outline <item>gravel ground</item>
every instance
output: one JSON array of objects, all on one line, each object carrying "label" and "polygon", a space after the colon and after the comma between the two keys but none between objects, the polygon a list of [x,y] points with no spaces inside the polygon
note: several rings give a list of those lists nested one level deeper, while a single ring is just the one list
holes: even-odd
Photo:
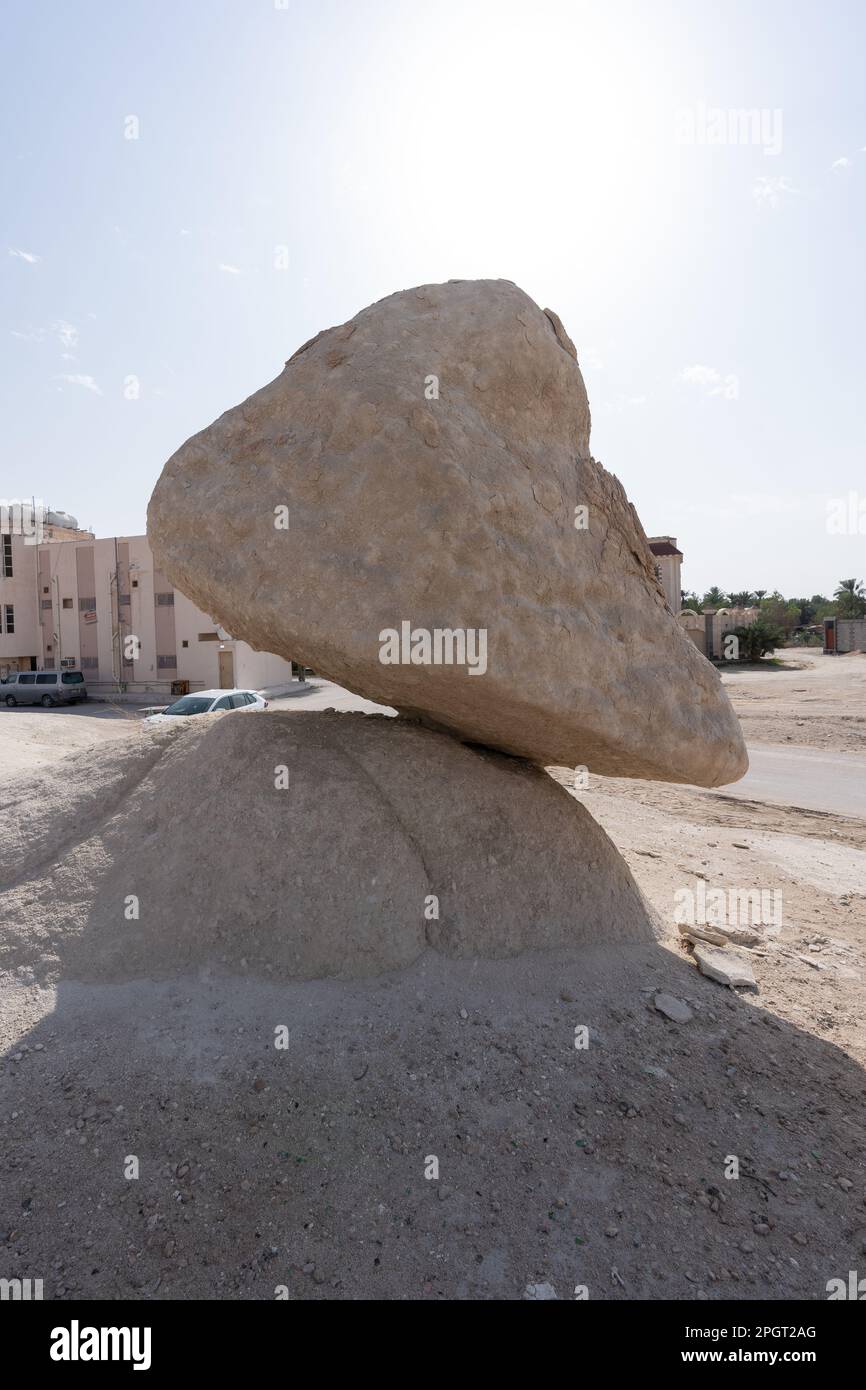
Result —
[{"label": "gravel ground", "polygon": [[[46,1013],[27,990],[6,1004],[20,1029],[2,1076],[3,1273],[44,1278],[47,1298],[275,1298],[283,1286],[297,1298],[521,1298],[530,1284],[550,1283],[562,1299],[584,1285],[591,1299],[823,1298],[827,1281],[862,1263],[866,1233],[861,1116],[866,1095],[862,1070],[841,1048],[698,976],[693,966],[662,948],[536,957],[474,965],[431,957],[397,976],[351,985],[270,986],[254,981],[61,987]],[[673,1024],[652,1005],[657,989],[674,992],[694,1013],[689,1023]],[[740,1178],[726,1180],[726,1155],[739,1156]],[[274,1028],[288,1026],[289,1048],[274,1048]],[[574,1029],[589,1027],[589,1047],[576,1050]],[[126,1179],[131,1155],[139,1160],[139,1178]]]}]

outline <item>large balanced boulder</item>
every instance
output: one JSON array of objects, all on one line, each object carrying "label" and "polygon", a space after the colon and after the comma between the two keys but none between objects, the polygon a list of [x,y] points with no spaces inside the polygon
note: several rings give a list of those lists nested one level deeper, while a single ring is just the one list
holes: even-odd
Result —
[{"label": "large balanced boulder", "polygon": [[461,737],[545,764],[582,765],[600,773],[717,786],[740,778],[748,765],[741,734],[718,675],[680,628],[660,589],[643,529],[618,480],[591,458],[589,404],[574,347],[559,320],[508,281],[451,281],[394,294],[302,346],[276,379],[189,440],[167,462],[149,505],[148,532],[157,563],[177,587],[240,640],[297,661],[362,695],[438,724]]},{"label": "large balanced boulder", "polygon": [[586,809],[546,773],[527,762],[467,746],[441,732],[383,715],[265,712],[203,716],[83,753],[68,762],[64,778],[50,767],[9,786],[6,800],[17,810],[0,842],[0,970],[23,969],[39,980],[111,980],[246,972],[273,980],[365,976],[406,967],[430,949],[451,957],[504,957],[531,950],[653,942],[656,922],[620,854]]}]

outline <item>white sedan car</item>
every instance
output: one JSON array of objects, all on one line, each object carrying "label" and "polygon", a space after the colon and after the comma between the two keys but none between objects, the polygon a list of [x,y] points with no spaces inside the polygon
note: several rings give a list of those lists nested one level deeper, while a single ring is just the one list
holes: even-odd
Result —
[{"label": "white sedan car", "polygon": [[148,715],[143,722],[147,725],[154,725],[166,722],[176,717],[187,717],[201,714],[235,709],[248,710],[268,708],[268,701],[252,690],[227,689],[207,690],[184,696],[161,712]]}]

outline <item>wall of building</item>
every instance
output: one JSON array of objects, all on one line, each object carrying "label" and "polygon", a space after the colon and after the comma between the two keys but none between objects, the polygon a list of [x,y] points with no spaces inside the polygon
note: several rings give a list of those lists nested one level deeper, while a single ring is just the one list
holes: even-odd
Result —
[{"label": "wall of building", "polygon": [[[37,599],[35,578],[37,546],[27,544],[25,537],[12,535],[12,577],[0,577],[0,675],[6,675],[9,670],[30,669],[32,658],[39,658],[41,654],[37,613]],[[7,632],[6,605],[13,608],[14,632]]]},{"label": "wall of building", "polygon": [[276,687],[289,684],[293,680],[291,663],[271,653],[258,652],[242,641],[235,644],[236,650],[236,682],[239,686],[257,689]]},{"label": "wall of building", "polygon": [[[29,666],[35,657],[37,669],[56,669],[64,659],[82,667],[90,685],[109,687],[120,680],[139,689],[149,687],[164,694],[173,680],[187,679],[193,688],[219,688],[222,674],[238,684],[258,688],[287,684],[292,680],[291,663],[269,653],[256,653],[245,643],[234,640],[168,582],[156,568],[145,536],[54,540],[28,546],[24,537],[13,536],[13,577],[0,579],[0,674]],[[14,605],[15,632],[7,635],[2,619],[5,603]]]},{"label": "wall of building", "polygon": [[675,614],[679,612],[681,607],[681,558],[677,556],[660,556],[656,558],[657,571],[669,606]]},{"label": "wall of building", "polygon": [[695,610],[685,609],[678,614],[678,622],[702,655],[706,655],[706,624],[703,614],[698,614]]},{"label": "wall of building", "polygon": [[655,572],[664,592],[669,607],[674,614],[680,613],[682,594],[681,579],[682,553],[677,549],[675,537],[664,536],[647,538],[653,558]]},{"label": "wall of building", "polygon": [[257,652],[246,643],[234,638],[181,594],[175,590],[175,624],[177,637],[178,677],[199,683],[202,688],[220,688],[221,652],[223,669],[230,663],[232,682],[237,686],[257,689],[288,684],[292,679],[291,662],[271,653]]},{"label": "wall of building", "polygon": [[220,630],[211,618],[203,613],[185,596],[177,593],[175,600],[175,619],[179,666],[178,677],[199,683],[200,688],[217,688],[219,684],[219,663],[218,654],[221,640],[224,644],[230,640],[225,632],[221,639]]},{"label": "wall of building", "polygon": [[857,651],[866,652],[866,619],[846,619],[836,618],[836,635],[837,645],[836,650],[841,653]]},{"label": "wall of building", "polygon": [[725,634],[739,627],[747,627],[752,625],[756,622],[760,612],[759,607],[721,609],[717,610],[712,619],[712,633],[713,652],[716,657],[720,657],[724,655],[723,647]]}]

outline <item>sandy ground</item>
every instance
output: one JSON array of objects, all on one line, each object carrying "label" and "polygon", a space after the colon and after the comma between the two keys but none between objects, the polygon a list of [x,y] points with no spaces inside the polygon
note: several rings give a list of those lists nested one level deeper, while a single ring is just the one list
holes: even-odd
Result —
[{"label": "sandy ground", "polygon": [[[577,795],[613,839],[665,926],[658,944],[528,955],[509,960],[465,962],[427,955],[408,970],[364,982],[275,985],[251,977],[87,986],[65,979],[49,990],[16,975],[3,983],[0,1079],[0,1277],[42,1277],[52,1298],[273,1298],[283,1287],[291,1298],[520,1298],[540,1284],[569,1299],[578,1285],[601,1299],[825,1298],[827,1281],[866,1265],[863,978],[866,962],[866,819],[787,801],[596,777]],[[751,743],[856,756],[866,753],[866,658],[785,653],[785,667],[724,677]],[[770,889],[782,897],[781,925],[762,929],[750,957],[759,992],[735,993],[701,976],[673,924],[676,893],[701,879],[707,888]],[[101,738],[143,738],[137,723],[109,712],[0,712],[0,753],[44,763]],[[349,707],[353,698],[323,686],[278,707]],[[653,1007],[657,989],[688,1003],[693,1017],[676,1024]],[[281,1022],[290,1028],[290,1048],[276,1052],[272,1033]],[[123,1177],[129,1154],[140,1159],[138,1180]],[[739,1179],[725,1178],[728,1155],[739,1159]],[[589,1047],[575,1048],[575,1028],[588,1028]]]},{"label": "sandy ground", "polygon": [[747,744],[794,744],[845,752],[866,753],[866,655],[858,653],[826,658],[819,650],[802,648],[779,652],[780,665],[749,669],[740,674],[724,674],[723,681],[732,696]]},{"label": "sandy ground", "polygon": [[[825,657],[818,652],[781,652],[782,667],[723,678],[746,735],[765,754],[799,767],[799,787],[790,774],[783,786],[766,771],[733,787],[714,791],[592,777],[589,791],[576,793],[622,851],[643,891],[669,924],[673,919],[676,892],[702,878],[708,887],[777,890],[783,906],[783,929],[751,953],[763,1003],[794,1022],[838,1043],[862,1065],[866,1060],[862,981],[866,958],[866,814],[851,815],[853,787],[862,803],[861,767],[866,773],[866,656]],[[784,745],[766,743],[771,730],[784,740]],[[556,769],[552,774],[567,784],[570,774]],[[819,794],[824,808],[814,809]]]},{"label": "sandy ground", "polygon": [[44,710],[40,707],[26,707],[10,710],[0,705],[0,767],[9,775],[35,767],[48,766],[67,755],[99,744],[108,739],[140,737],[140,718],[135,711],[101,704],[87,704]]}]

